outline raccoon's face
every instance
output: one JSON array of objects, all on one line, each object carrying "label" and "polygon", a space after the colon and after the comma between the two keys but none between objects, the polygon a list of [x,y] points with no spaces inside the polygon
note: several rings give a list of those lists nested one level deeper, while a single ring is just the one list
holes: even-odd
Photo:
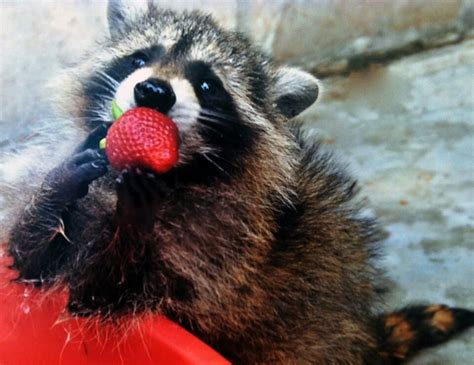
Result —
[{"label": "raccoon's face", "polygon": [[108,16],[111,36],[108,42],[82,66],[82,71],[89,75],[83,81],[81,90],[84,103],[81,113],[91,127],[99,123],[112,121],[111,104],[114,99],[123,111],[139,106],[153,108],[169,116],[176,124],[180,133],[180,157],[178,168],[191,169],[197,166],[201,174],[205,173],[202,169],[206,167],[209,173],[227,172],[236,166],[241,154],[250,153],[258,144],[262,134],[272,134],[278,123],[301,112],[316,100],[319,89],[316,78],[299,70],[287,68],[278,68],[264,55],[252,47],[248,41],[240,35],[222,30],[210,17],[195,13],[176,14],[170,11],[162,11],[147,2],[121,2],[109,3]]}]

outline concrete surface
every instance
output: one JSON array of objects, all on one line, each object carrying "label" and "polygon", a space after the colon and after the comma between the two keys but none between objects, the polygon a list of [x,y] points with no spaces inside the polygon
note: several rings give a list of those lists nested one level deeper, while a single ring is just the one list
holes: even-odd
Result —
[{"label": "concrete surface", "polygon": [[[348,163],[353,174],[359,177],[363,193],[384,225],[388,235],[383,247],[387,255],[383,263],[393,281],[392,293],[388,300],[391,307],[396,308],[411,302],[438,302],[474,308],[474,77],[474,40],[460,44],[418,54],[379,68],[374,67],[363,72],[354,73],[347,78],[331,78],[323,80],[326,88],[321,101],[304,114],[309,132],[322,138],[326,145]],[[474,364],[474,338],[471,334],[427,354],[412,363],[417,365]]]},{"label": "concrete surface", "polygon": [[[326,89],[322,100],[304,115],[309,130],[350,165],[350,170],[359,177],[370,206],[385,225],[387,233],[384,248],[387,254],[383,263],[393,282],[393,291],[388,300],[390,306],[395,308],[413,301],[444,302],[452,305],[474,307],[474,288],[472,282],[474,275],[474,77],[474,46],[471,40],[459,44],[413,55],[381,67],[375,67],[343,77],[334,77],[323,80]],[[106,33],[103,3],[91,1],[75,2],[21,2],[1,1],[0,7],[0,151],[20,149],[24,137],[41,128],[48,109],[40,90],[58,69],[76,60],[84,49]],[[412,362],[417,365],[449,365],[474,363],[474,341],[472,333],[429,353]],[[435,4],[446,4],[445,24],[455,24],[463,13],[463,24],[468,24],[466,7],[469,2],[444,0]],[[434,2],[415,1],[421,10],[418,14],[433,13]],[[294,43],[290,32],[277,43],[282,49]],[[306,43],[303,51],[320,52],[315,43]],[[402,8],[412,2],[400,1],[384,2]],[[312,17],[307,24],[314,22],[314,30],[321,26],[319,18]],[[320,32],[318,41],[325,42],[330,33]],[[270,5],[261,1],[254,1],[270,13]],[[300,7],[316,2],[298,1]],[[346,33],[351,31],[338,23],[331,27],[341,26]],[[370,1],[364,1],[366,9],[370,9]],[[3,194],[0,190],[0,208]]]}]

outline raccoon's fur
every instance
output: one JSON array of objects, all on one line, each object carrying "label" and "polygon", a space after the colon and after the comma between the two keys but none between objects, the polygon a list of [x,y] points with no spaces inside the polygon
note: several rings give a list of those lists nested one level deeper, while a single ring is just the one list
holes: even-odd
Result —
[{"label": "raccoon's fur", "polygon": [[[376,263],[379,234],[375,221],[360,215],[358,204],[353,202],[358,187],[328,154],[321,151],[317,144],[307,138],[291,120],[315,101],[320,89],[316,78],[299,70],[278,66],[241,35],[221,29],[210,17],[195,12],[179,14],[161,10],[144,1],[131,6],[116,1],[109,4],[110,37],[91,53],[74,69],[64,75],[59,100],[66,119],[80,122],[70,130],[75,139],[96,129],[76,153],[56,151],[57,156],[69,162],[48,173],[45,180],[11,230],[7,246],[22,280],[48,286],[59,283],[70,287],[69,311],[78,315],[113,317],[148,311],[165,314],[201,338],[235,364],[395,364],[409,358],[418,350],[438,343],[472,325],[474,316],[470,311],[442,306],[421,307],[413,306],[391,314],[378,314],[383,284]],[[124,110],[135,106],[134,86],[151,78],[161,80],[172,89],[177,99],[168,113],[180,129],[180,161],[172,171],[159,177],[138,171],[108,171],[96,150],[102,123],[111,124],[111,102],[115,99]],[[76,189],[63,182],[83,174],[97,173]],[[79,172],[77,160],[88,161]],[[76,194],[80,199],[67,201]]]}]

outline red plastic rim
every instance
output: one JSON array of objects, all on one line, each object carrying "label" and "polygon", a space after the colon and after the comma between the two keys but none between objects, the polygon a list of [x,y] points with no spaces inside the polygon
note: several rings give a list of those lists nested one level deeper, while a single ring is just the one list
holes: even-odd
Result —
[{"label": "red plastic rim", "polygon": [[44,292],[27,285],[11,283],[17,274],[8,268],[12,259],[2,254],[0,246],[0,365],[136,365],[167,364],[192,365],[202,364],[209,365],[231,364],[215,351],[178,325],[163,317],[156,316],[125,322],[120,326],[100,323],[96,320],[80,318],[71,318],[64,310],[68,292],[59,290]]}]

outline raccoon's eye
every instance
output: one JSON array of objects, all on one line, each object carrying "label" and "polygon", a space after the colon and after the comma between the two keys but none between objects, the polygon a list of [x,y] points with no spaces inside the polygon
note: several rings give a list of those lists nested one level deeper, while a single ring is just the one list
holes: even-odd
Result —
[{"label": "raccoon's eye", "polygon": [[145,54],[142,52],[135,52],[131,57],[132,63],[134,67],[139,68],[144,67],[149,60],[149,57]]},{"label": "raccoon's eye", "polygon": [[213,81],[209,80],[205,80],[200,83],[200,89],[202,93],[209,95],[215,95],[217,91],[218,87],[217,86]]}]

